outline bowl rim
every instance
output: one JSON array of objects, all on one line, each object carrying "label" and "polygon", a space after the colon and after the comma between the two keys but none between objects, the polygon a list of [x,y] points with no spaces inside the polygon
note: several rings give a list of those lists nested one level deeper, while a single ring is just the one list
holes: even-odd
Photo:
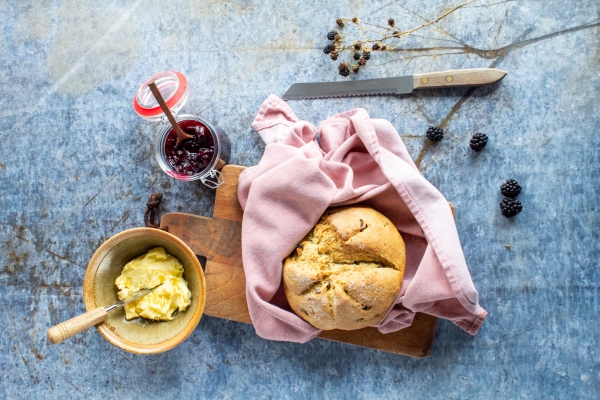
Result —
[{"label": "bowl rim", "polygon": [[126,239],[139,236],[152,236],[173,242],[181,247],[190,259],[198,277],[201,294],[198,300],[198,304],[188,325],[174,337],[161,343],[149,345],[143,345],[121,338],[111,331],[105,321],[96,325],[97,331],[110,343],[126,351],[137,354],[155,354],[167,351],[181,343],[194,331],[200,320],[203,313],[206,301],[206,287],[205,276],[196,254],[179,238],[165,231],[154,228],[133,228],[114,235],[102,244],[93,255],[88,264],[84,278],[83,290],[84,302],[87,312],[105,305],[98,305],[95,300],[94,291],[95,278],[101,261],[115,245]]}]

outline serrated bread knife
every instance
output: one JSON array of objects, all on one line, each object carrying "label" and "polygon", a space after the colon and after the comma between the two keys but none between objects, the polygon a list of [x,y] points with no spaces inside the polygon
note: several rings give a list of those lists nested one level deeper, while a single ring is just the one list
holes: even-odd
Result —
[{"label": "serrated bread knife", "polygon": [[139,299],[149,294],[162,285],[161,284],[149,289],[142,289],[133,293],[115,304],[108,307],[99,307],[95,309],[61,323],[51,328],[47,331],[47,335],[51,343],[56,344],[60,343],[89,328],[107,319],[107,313],[117,308]]},{"label": "serrated bread knife", "polygon": [[304,99],[372,95],[378,95],[391,94],[395,95],[411,93],[416,89],[461,87],[487,85],[500,81],[507,73],[499,69],[489,68],[453,70],[388,78],[383,78],[351,81],[331,82],[297,83],[292,85],[283,96],[282,100]]}]

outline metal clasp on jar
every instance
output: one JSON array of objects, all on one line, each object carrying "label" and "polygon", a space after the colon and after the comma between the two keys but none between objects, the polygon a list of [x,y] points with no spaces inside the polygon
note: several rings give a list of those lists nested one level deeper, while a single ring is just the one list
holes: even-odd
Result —
[{"label": "metal clasp on jar", "polygon": [[219,170],[211,169],[207,176],[205,177],[200,178],[201,182],[205,185],[210,188],[215,189],[221,185],[225,182],[225,178],[224,177]]}]

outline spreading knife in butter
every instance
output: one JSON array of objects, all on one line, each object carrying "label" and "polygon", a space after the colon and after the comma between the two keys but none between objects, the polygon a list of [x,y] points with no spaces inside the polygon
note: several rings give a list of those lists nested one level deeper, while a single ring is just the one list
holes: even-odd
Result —
[{"label": "spreading knife in butter", "polygon": [[91,327],[106,320],[109,312],[117,308],[139,299],[149,294],[162,285],[162,283],[153,288],[147,289],[143,289],[133,293],[115,304],[108,307],[99,307],[95,309],[61,323],[51,328],[47,331],[47,335],[51,343],[58,344]]},{"label": "spreading knife in butter", "polygon": [[289,88],[282,98],[284,100],[337,97],[368,95],[399,94],[409,94],[415,89],[479,86],[498,82],[507,74],[503,70],[491,68],[453,70],[397,77],[337,82],[296,83]]}]

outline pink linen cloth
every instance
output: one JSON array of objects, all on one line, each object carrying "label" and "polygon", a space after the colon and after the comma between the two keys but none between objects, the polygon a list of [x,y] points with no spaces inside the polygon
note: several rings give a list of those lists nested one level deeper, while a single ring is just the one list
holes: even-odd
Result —
[{"label": "pink linen cloth", "polygon": [[291,312],[282,288],[282,262],[314,226],[327,208],[358,203],[374,208],[389,218],[396,226],[406,242],[407,261],[403,286],[388,314],[376,327],[383,333],[393,332],[411,325],[416,311],[448,319],[474,336],[487,316],[487,312],[478,304],[478,294],[473,284],[466,264],[450,207],[443,195],[420,174],[395,129],[388,120],[371,119],[365,109],[355,109],[328,118],[317,127],[308,122],[299,120],[289,106],[275,95],[270,95],[262,105],[252,125],[267,145],[259,165],[244,169],[239,178],[238,196],[244,212],[242,224],[242,252],[248,307],[257,335],[267,339],[305,343],[321,332]]}]

